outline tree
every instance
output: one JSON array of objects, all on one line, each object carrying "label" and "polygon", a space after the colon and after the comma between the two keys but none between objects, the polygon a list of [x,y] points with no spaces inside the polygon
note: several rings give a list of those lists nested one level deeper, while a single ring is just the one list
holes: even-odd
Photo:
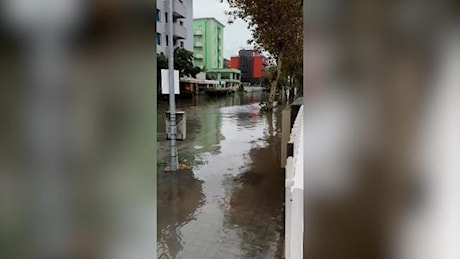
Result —
[{"label": "tree", "polygon": [[196,78],[196,75],[201,72],[200,68],[196,66],[193,66],[193,52],[187,50],[183,48],[176,48],[174,51],[174,68],[179,71],[180,76],[183,77],[191,77]]},{"label": "tree", "polygon": [[303,5],[303,0],[225,0],[229,3],[231,10],[226,13],[230,16],[230,23],[234,20],[239,18],[247,22],[253,39],[248,42],[253,45],[258,49],[262,49],[270,53],[276,61],[277,74],[271,85],[268,105],[268,109],[272,109],[278,83],[282,75],[283,63],[289,60],[292,55],[297,55],[303,52],[303,19],[302,15]]},{"label": "tree", "polygon": [[[174,69],[179,71],[180,77],[191,77],[196,78],[196,75],[202,71],[198,66],[193,66],[193,53],[185,49],[181,48],[176,48],[174,51]],[[162,77],[161,76],[161,69],[168,69],[168,64],[169,64],[167,56],[163,53],[159,53],[161,54],[157,54],[157,66],[158,78]]]},{"label": "tree", "polygon": [[276,70],[277,70],[276,66],[270,66],[266,68],[262,76],[262,84],[266,86],[268,86],[273,82],[276,77]]},{"label": "tree", "polygon": [[296,52],[285,55],[283,61],[282,78],[286,81],[290,88],[301,86],[302,81],[303,77],[303,52],[300,52],[300,53],[296,51]]}]

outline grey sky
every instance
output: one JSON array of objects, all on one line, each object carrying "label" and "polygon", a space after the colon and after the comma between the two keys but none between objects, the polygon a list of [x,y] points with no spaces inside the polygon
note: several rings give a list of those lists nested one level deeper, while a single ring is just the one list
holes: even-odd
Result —
[{"label": "grey sky", "polygon": [[247,27],[247,23],[239,19],[232,24],[228,24],[228,17],[223,11],[229,10],[229,6],[227,2],[221,3],[220,0],[193,0],[193,14],[194,18],[213,17],[225,25],[224,34],[224,40],[223,44],[224,50],[224,58],[228,58],[231,56],[237,55],[239,50],[244,47],[251,47],[246,43],[251,37],[251,33]]}]

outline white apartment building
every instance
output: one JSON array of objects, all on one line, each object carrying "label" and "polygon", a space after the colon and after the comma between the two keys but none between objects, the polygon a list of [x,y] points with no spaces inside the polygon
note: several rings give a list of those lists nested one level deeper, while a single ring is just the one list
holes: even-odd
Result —
[{"label": "white apartment building", "polygon": [[173,35],[174,47],[181,47],[193,52],[193,0],[157,0],[156,20],[157,30],[156,40],[157,44],[157,53],[163,53],[167,54],[168,34],[168,18],[169,1],[173,1],[173,25],[174,23]]}]

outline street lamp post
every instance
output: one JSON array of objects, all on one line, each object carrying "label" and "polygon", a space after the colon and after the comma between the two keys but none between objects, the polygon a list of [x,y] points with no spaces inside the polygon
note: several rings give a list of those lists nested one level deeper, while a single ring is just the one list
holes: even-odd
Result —
[{"label": "street lamp post", "polygon": [[176,171],[178,167],[178,158],[177,153],[176,134],[177,133],[176,118],[175,91],[174,86],[174,57],[173,34],[173,0],[169,0],[169,4],[168,21],[168,44],[169,46],[168,51],[169,53],[168,58],[169,80],[169,93],[170,127],[171,153],[171,170]]}]

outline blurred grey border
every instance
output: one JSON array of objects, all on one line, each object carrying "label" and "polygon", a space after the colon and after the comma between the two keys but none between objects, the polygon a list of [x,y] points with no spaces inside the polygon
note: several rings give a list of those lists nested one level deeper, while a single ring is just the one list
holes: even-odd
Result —
[{"label": "blurred grey border", "polygon": [[[458,152],[458,138],[444,128],[458,129],[458,100],[451,98],[459,93],[454,86],[460,80],[453,70],[458,70],[460,2],[447,0],[432,1],[428,0],[305,0],[304,5],[304,93],[305,154],[305,158],[304,243],[304,258],[457,258],[460,254],[460,248],[454,244],[460,237],[458,214],[458,196],[448,196],[458,192],[458,171],[458,160],[454,159]],[[430,138],[422,137],[429,129],[431,134]],[[417,158],[423,152],[425,160]]]},{"label": "blurred grey border", "polygon": [[91,1],[55,0],[6,0],[1,2],[0,35],[1,110],[0,115],[0,258],[156,258],[156,80],[156,21],[155,17],[156,1],[95,0]]}]

